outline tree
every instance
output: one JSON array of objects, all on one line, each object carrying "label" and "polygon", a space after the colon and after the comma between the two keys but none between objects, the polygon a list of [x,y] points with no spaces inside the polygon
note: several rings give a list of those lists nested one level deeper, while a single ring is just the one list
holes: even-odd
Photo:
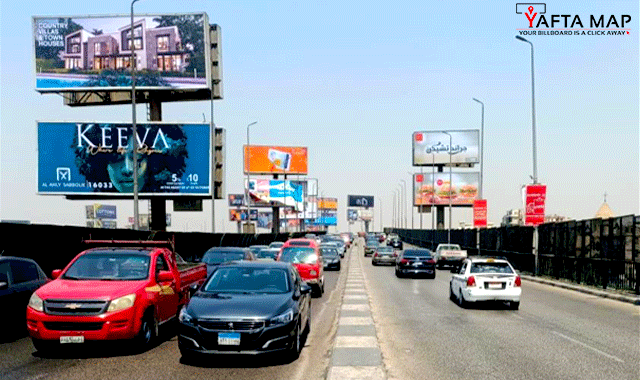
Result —
[{"label": "tree", "polygon": [[190,62],[186,69],[188,71],[196,70],[199,76],[205,76],[206,71],[204,33],[204,17],[201,15],[180,15],[176,16],[170,15],[165,15],[152,20],[158,23],[158,27],[177,26],[181,37],[183,49],[191,52]]}]

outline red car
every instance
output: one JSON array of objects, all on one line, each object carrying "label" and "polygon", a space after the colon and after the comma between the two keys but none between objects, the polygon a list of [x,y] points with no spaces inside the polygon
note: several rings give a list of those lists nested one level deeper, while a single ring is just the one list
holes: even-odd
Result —
[{"label": "red car", "polygon": [[322,257],[318,246],[315,240],[307,239],[291,239],[285,243],[278,256],[277,261],[290,262],[297,270],[302,280],[312,287],[314,295],[320,297],[324,291],[324,274]]}]

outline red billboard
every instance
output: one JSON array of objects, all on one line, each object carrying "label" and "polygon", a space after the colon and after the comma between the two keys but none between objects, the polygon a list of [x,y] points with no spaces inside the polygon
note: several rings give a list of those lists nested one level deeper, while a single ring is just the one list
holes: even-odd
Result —
[{"label": "red billboard", "polygon": [[487,227],[487,199],[475,199],[473,205],[473,210],[474,228]]},{"label": "red billboard", "polygon": [[531,225],[535,226],[544,223],[545,211],[546,189],[546,185],[538,184],[528,185],[527,184],[525,194],[525,225]]}]

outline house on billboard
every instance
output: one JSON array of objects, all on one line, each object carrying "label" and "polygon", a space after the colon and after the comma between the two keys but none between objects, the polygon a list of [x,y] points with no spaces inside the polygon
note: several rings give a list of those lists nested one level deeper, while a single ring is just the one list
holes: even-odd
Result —
[{"label": "house on billboard", "polygon": [[[83,29],[76,31],[65,36],[64,41],[64,49],[59,57],[64,61],[66,69],[87,70],[120,69],[130,68],[131,47],[132,43],[131,32],[131,26],[127,25],[110,34],[94,34]],[[184,72],[189,63],[190,53],[185,51],[177,26],[147,28],[145,18],[134,24],[133,43],[135,47],[137,59],[136,66],[139,70],[143,70],[167,72]]]}]

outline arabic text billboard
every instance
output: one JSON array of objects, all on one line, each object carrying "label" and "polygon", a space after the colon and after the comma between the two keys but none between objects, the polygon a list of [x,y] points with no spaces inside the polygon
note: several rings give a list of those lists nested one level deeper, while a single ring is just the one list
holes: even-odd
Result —
[{"label": "arabic text billboard", "polygon": [[247,146],[245,145],[243,154],[244,166],[244,173],[259,174],[276,174],[280,173],[287,174],[307,174],[307,147],[258,146],[251,145]]},{"label": "arabic text billboard", "polygon": [[36,90],[42,92],[101,90],[126,90],[131,88],[131,50],[132,44],[136,55],[136,88],[143,90],[207,89],[210,82],[210,37],[208,16],[204,13],[187,14],[135,15],[132,39],[130,15],[33,17],[34,44],[36,76]]},{"label": "arabic text billboard", "polygon": [[454,165],[479,163],[479,130],[459,130],[457,131],[447,131],[452,137],[440,131],[424,131],[414,132],[412,140],[413,148],[413,166],[440,165],[449,165],[450,161]]},{"label": "arabic text billboard", "polygon": [[414,206],[420,206],[439,205],[472,206],[475,199],[478,199],[479,172],[451,172],[451,181],[449,172],[434,173],[414,174],[414,192]]},{"label": "arabic text billboard", "polygon": [[[131,196],[133,192],[133,130],[131,124],[119,123],[53,122],[38,122],[38,194],[84,194],[107,193],[114,195]],[[210,124],[198,124],[142,123],[137,125],[138,137],[138,183],[140,195],[210,195]]]},{"label": "arabic text billboard", "polygon": [[535,226],[544,223],[545,214],[546,192],[546,185],[542,184],[534,184],[532,185],[527,185],[525,192],[525,225],[531,225]]}]

